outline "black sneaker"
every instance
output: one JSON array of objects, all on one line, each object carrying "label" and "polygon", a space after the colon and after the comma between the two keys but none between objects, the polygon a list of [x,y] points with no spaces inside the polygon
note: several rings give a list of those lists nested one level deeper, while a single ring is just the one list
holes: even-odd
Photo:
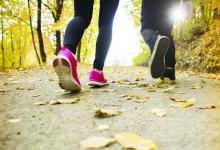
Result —
[{"label": "black sneaker", "polygon": [[150,46],[152,53],[152,55],[150,61],[150,68],[151,76],[154,78],[158,78],[162,76],[164,72],[166,67],[165,62],[165,57],[167,50],[169,46],[169,41],[168,37],[164,36],[162,36],[158,35],[155,42],[152,43],[154,43],[153,46],[151,44]]},{"label": "black sneaker", "polygon": [[169,78],[171,82],[171,84],[175,84],[176,77],[175,76],[175,69],[173,68],[166,68],[163,74],[160,78],[162,80],[166,79],[164,78]]}]

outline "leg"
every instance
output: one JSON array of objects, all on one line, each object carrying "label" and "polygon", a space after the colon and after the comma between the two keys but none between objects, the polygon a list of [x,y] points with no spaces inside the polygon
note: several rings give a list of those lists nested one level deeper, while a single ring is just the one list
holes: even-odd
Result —
[{"label": "leg", "polygon": [[100,0],[100,4],[99,21],[99,32],[96,44],[96,52],[95,59],[93,64],[93,68],[97,69],[102,71],[103,69],[104,63],[110,46],[112,38],[112,29],[114,17],[117,9],[118,8],[119,0]]},{"label": "leg", "polygon": [[94,0],[74,0],[74,7],[75,15],[73,19],[73,20],[70,21],[66,29],[64,37],[64,46],[68,47],[75,55],[76,52],[76,48],[78,45],[82,37],[85,30],[89,25],[91,21],[93,10],[93,6]]}]

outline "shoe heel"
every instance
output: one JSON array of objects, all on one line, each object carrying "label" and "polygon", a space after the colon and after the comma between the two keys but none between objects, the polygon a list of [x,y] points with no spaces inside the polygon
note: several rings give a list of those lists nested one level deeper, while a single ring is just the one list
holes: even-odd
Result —
[{"label": "shoe heel", "polygon": [[53,62],[53,66],[56,73],[58,77],[58,81],[60,88],[61,88],[68,91],[80,91],[81,88],[80,87],[74,80],[72,76],[72,74],[71,65],[69,61],[64,58],[56,58]]}]

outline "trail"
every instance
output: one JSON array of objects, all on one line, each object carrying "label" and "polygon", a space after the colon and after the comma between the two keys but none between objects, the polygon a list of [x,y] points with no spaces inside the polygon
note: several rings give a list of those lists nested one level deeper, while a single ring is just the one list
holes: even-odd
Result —
[{"label": "trail", "polygon": [[[114,137],[115,134],[127,131],[135,133],[140,135],[146,139],[152,139],[156,144],[159,150],[220,150],[220,80],[212,79],[207,78],[214,78],[206,75],[204,79],[200,75],[189,72],[177,72],[177,85],[165,85],[160,88],[155,86],[155,92],[150,92],[146,90],[147,84],[152,85],[156,83],[149,75],[148,68],[136,67],[108,67],[105,69],[106,77],[109,79],[110,85],[100,89],[90,89],[86,83],[91,66],[83,65],[79,65],[79,72],[83,88],[81,93],[68,93],[63,91],[58,87],[56,75],[51,67],[36,68],[24,70],[11,70],[4,72],[0,72],[0,150],[44,150],[48,149],[58,150],[62,149],[69,150],[80,150],[80,142],[92,136],[99,136]],[[170,106],[174,101],[170,100],[169,95],[174,95],[184,99],[196,98],[196,102],[193,106],[186,108],[175,108]],[[94,117],[95,107],[124,111],[121,115],[109,118],[100,119]],[[33,105],[34,103],[47,101],[58,98],[62,99],[71,98],[81,98],[80,102],[73,104],[47,105],[39,106]],[[127,100],[122,96],[127,94],[135,94],[148,97],[144,103],[138,103],[132,100]],[[154,108],[163,108],[168,112],[166,116],[160,117],[150,112]],[[120,150],[123,148],[118,144],[114,144],[104,149],[109,150]],[[218,108],[215,109],[207,109],[203,110],[198,108],[207,104],[212,104]],[[104,131],[98,131],[97,127],[102,124],[109,125],[109,129]],[[170,87],[170,91],[164,90]],[[134,81],[138,79],[141,81]]]}]

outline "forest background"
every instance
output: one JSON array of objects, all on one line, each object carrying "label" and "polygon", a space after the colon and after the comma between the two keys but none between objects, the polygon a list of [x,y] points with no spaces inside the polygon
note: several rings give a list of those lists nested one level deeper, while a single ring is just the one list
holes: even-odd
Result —
[{"label": "forest background", "polygon": [[[67,24],[74,17],[73,0],[39,0],[35,1],[31,0],[0,0],[0,60],[0,65],[1,69],[10,68],[17,68],[39,66],[50,64],[55,55],[56,55],[62,44],[63,36]],[[192,70],[201,72],[220,73],[220,0],[192,0],[194,15],[189,19],[176,20],[173,31],[177,50],[177,68],[185,70]],[[124,3],[123,9],[125,9],[127,14],[132,22],[135,30],[138,36],[139,46],[141,47],[141,51],[134,56],[132,61],[134,66],[148,66],[148,62],[150,55],[149,50],[143,40],[142,40],[139,32],[140,28],[140,18],[141,0],[129,0]],[[95,45],[98,29],[97,25],[98,21],[99,1],[95,0],[93,18],[91,24],[85,33],[77,49],[77,58],[80,63],[92,63],[95,51]],[[113,64],[116,65],[120,65],[120,60]]]}]

